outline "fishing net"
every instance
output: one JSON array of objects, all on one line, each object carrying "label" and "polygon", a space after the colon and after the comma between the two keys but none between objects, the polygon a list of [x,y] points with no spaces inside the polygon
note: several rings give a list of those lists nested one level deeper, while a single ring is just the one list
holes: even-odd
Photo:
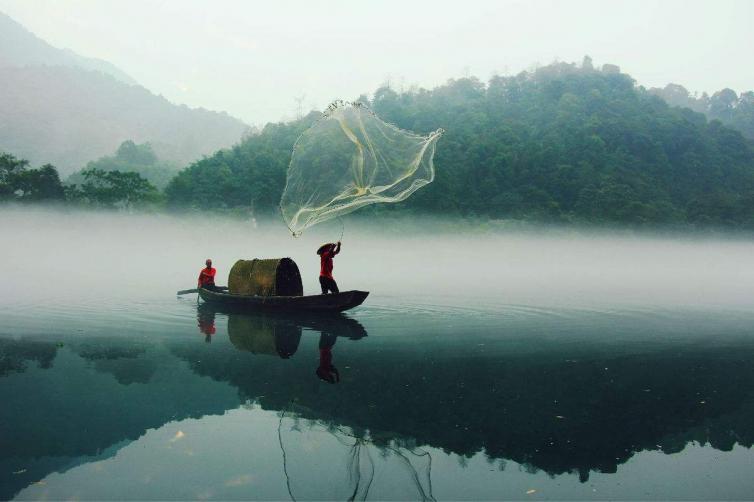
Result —
[{"label": "fishing net", "polygon": [[433,181],[435,173],[433,163],[436,142],[443,133],[442,128],[426,136],[402,130],[381,120],[363,104],[338,102],[332,104],[319,120],[301,135],[295,143],[287,175],[286,186],[280,202],[281,213],[293,235],[299,235],[308,227],[351,212],[364,206],[375,203],[392,203],[403,201],[419,188]]}]

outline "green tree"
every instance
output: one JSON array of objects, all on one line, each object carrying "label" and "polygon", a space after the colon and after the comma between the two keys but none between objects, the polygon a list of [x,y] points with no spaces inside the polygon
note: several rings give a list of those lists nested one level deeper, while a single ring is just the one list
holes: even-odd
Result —
[{"label": "green tree", "polygon": [[14,200],[17,196],[15,192],[18,190],[18,175],[28,167],[28,161],[19,159],[8,153],[0,152],[0,200]]},{"label": "green tree", "polygon": [[61,201],[65,198],[63,187],[55,167],[48,164],[36,169],[28,169],[28,161],[19,159],[8,153],[0,153],[0,201]]},{"label": "green tree", "polygon": [[159,160],[150,143],[138,144],[128,140],[123,142],[112,156],[106,156],[88,163],[86,168],[71,175],[66,181],[70,184],[80,184],[84,181],[83,171],[93,169],[105,171],[136,172],[159,189],[163,189],[178,172],[179,168],[177,164]]},{"label": "green tree", "polygon": [[[420,89],[399,93],[388,87],[378,88],[368,105],[384,120],[405,129],[426,133],[441,127],[447,131],[437,145],[435,181],[400,204],[376,206],[362,210],[361,214],[395,213],[472,216],[484,218],[627,225],[632,226],[685,223],[691,225],[752,226],[754,211],[748,194],[754,193],[754,145],[739,132],[688,108],[671,107],[654,93],[637,86],[631,77],[608,65],[598,71],[586,59],[582,65],[558,63],[510,77],[496,77],[485,83],[473,78],[456,79],[430,90]],[[284,186],[286,171],[295,139],[318,117],[314,114],[295,122],[269,125],[230,150],[223,150],[184,169],[170,183],[165,191],[170,207],[242,209],[274,213]],[[737,96],[727,90],[705,100],[735,115],[724,119],[733,121],[745,106],[754,107],[754,95]],[[679,85],[668,90],[679,100],[695,100]],[[325,167],[332,153],[323,145],[320,164]]]},{"label": "green tree", "polygon": [[67,194],[68,198],[89,205],[106,208],[128,208],[150,202],[159,202],[160,195],[156,188],[137,173],[133,172],[107,171],[92,168],[81,172],[85,182],[79,186],[70,187]]},{"label": "green tree", "polygon": [[27,170],[20,174],[18,182],[20,190],[23,191],[22,199],[32,201],[61,201],[65,199],[65,193],[56,168],[50,164],[46,164],[40,168]]}]

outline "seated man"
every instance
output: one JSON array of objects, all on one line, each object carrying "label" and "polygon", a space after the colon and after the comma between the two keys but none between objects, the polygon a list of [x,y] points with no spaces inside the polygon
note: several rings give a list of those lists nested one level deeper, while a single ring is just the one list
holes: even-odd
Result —
[{"label": "seated man", "polygon": [[338,293],[339,291],[338,287],[332,276],[333,264],[333,257],[339,253],[341,248],[341,244],[339,240],[337,245],[332,243],[322,245],[317,251],[321,258],[321,268],[319,280],[323,294],[327,294],[327,292]]},{"label": "seated man", "polygon": [[217,291],[214,280],[216,273],[216,269],[212,267],[212,259],[207,259],[205,263],[207,268],[202,269],[199,276],[198,281],[198,288],[203,288],[207,289],[211,291]]}]

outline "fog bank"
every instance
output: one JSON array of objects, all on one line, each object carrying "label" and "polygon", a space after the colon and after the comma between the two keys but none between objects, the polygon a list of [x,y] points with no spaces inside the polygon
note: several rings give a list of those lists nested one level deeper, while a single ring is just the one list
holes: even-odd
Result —
[{"label": "fog bank", "polygon": [[[672,307],[754,309],[754,242],[746,240],[617,235],[606,233],[576,235],[551,229],[539,231],[504,231],[493,233],[428,232],[419,225],[414,232],[405,221],[406,234],[355,220],[345,225],[342,253],[336,258],[334,274],[341,288],[371,290],[370,304],[400,305],[405,304],[460,305],[496,308],[508,304],[544,307],[608,309],[628,306],[654,308]],[[256,227],[250,222],[216,217],[203,218],[82,212],[63,213],[40,209],[3,209],[0,213],[0,232],[6,237],[0,255],[6,269],[0,304],[22,307],[83,302],[98,303],[118,300],[118,308],[127,308],[129,301],[169,300],[178,289],[193,288],[205,258],[211,257],[218,271],[218,284],[225,284],[230,267],[238,259],[264,258],[290,256],[299,264],[306,294],[317,294],[319,261],[315,251],[321,243],[337,240],[342,229],[339,224],[316,226],[299,238],[292,238],[283,224]]]}]

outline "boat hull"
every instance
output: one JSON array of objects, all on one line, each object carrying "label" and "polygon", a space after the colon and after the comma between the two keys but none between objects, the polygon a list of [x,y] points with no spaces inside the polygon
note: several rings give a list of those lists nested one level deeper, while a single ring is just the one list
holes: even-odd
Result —
[{"label": "boat hull", "polygon": [[225,292],[210,291],[202,288],[197,292],[204,301],[234,307],[235,309],[252,310],[303,312],[342,312],[362,304],[370,292],[356,290],[346,291],[334,294],[301,296],[254,296],[236,295]]}]

